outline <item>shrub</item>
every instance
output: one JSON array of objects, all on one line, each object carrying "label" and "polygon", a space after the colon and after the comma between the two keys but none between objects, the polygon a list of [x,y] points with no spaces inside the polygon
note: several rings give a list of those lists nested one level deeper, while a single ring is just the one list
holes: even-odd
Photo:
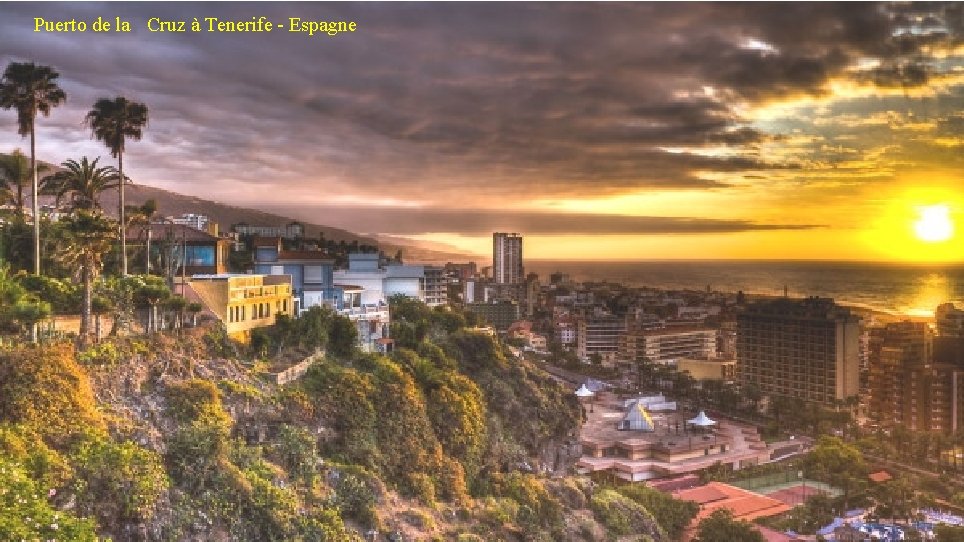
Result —
[{"label": "shrub", "polygon": [[72,347],[67,344],[43,348],[21,348],[0,352],[0,421],[20,424],[44,437],[60,439],[75,432],[80,428],[103,428],[103,421],[95,406],[94,396],[88,375],[75,360]]},{"label": "shrub", "polygon": [[412,495],[422,504],[430,507],[435,506],[436,500],[435,486],[431,477],[423,473],[413,473],[408,478],[408,486]]},{"label": "shrub", "polygon": [[682,535],[684,529],[688,526],[699,510],[699,505],[693,502],[679,500],[654,489],[641,484],[632,484],[619,488],[619,492],[641,505],[653,515],[656,521],[668,534],[673,539],[679,539]]},{"label": "shrub", "polygon": [[68,540],[80,542],[94,542],[98,540],[93,520],[77,518],[73,513],[56,510],[48,501],[48,488],[38,485],[29,475],[23,466],[0,455],[0,540]]},{"label": "shrub", "polygon": [[180,423],[189,423],[198,419],[207,418],[229,424],[230,420],[223,411],[220,392],[216,386],[209,381],[200,379],[193,379],[184,382],[174,383],[168,386],[165,393],[168,407],[168,412],[174,420]]},{"label": "shrub", "polygon": [[402,517],[405,522],[423,531],[430,531],[435,530],[436,526],[434,518],[430,515],[422,511],[415,509],[411,509],[402,513]]},{"label": "shrub", "polygon": [[376,508],[377,498],[378,496],[374,487],[375,479],[371,475],[360,469],[350,469],[334,468],[328,471],[329,484],[334,488],[334,494],[331,499],[331,504],[341,511],[345,515],[356,520],[367,528],[377,528],[379,524]]},{"label": "shrub", "polygon": [[650,534],[660,538],[665,538],[652,515],[642,506],[625,496],[611,489],[607,489],[598,492],[592,497],[591,508],[597,520],[601,523],[613,534],[620,536],[635,534]]},{"label": "shrub", "polygon": [[93,345],[82,351],[77,354],[77,360],[82,364],[89,367],[111,368],[117,365],[121,358],[121,353],[113,342],[102,342]]},{"label": "shrub", "polygon": [[520,506],[517,521],[521,526],[530,528],[539,527],[554,530],[560,529],[563,524],[563,510],[560,502],[547,492],[541,480],[534,476],[514,472],[496,481],[496,490],[498,495],[513,498]]},{"label": "shrub", "polygon": [[700,522],[697,528],[697,535],[694,540],[700,542],[730,542],[736,540],[744,542],[765,542],[763,535],[748,522],[735,520],[731,512],[725,509],[718,509]]},{"label": "shrub", "polygon": [[158,453],[142,448],[133,442],[115,443],[100,435],[93,435],[84,439],[71,457],[75,465],[77,480],[74,486],[77,492],[79,509],[96,516],[106,525],[112,525],[120,521],[147,520],[153,515],[154,507],[170,484]]}]

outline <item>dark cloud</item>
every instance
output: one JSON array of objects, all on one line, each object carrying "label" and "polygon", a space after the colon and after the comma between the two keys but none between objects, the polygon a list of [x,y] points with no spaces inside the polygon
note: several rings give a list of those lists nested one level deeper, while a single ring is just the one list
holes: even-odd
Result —
[{"label": "dark cloud", "polygon": [[319,222],[363,233],[384,233],[394,235],[421,235],[437,233],[458,233],[466,235],[487,235],[494,231],[520,231],[530,235],[640,235],[725,233],[754,231],[814,229],[825,226],[809,224],[768,224],[742,220],[701,219],[681,217],[664,217],[513,211],[488,211],[473,209],[354,207],[318,207],[281,206],[269,208],[274,212],[280,212],[308,221]]},{"label": "dark cloud", "polygon": [[[70,95],[69,103],[41,122],[39,141],[42,156],[57,161],[83,153],[103,152],[80,126],[86,108],[99,96],[120,93],[149,104],[152,118],[144,141],[131,145],[128,165],[135,179],[180,191],[241,203],[310,201],[323,204],[335,197],[386,198],[444,204],[470,195],[479,206],[496,206],[503,198],[528,199],[612,194],[645,189],[722,189],[728,185],[708,174],[799,167],[797,163],[761,155],[757,145],[774,137],[748,125],[740,107],[801,94],[823,94],[828,78],[846,76],[856,58],[880,58],[883,68],[854,76],[884,86],[926,84],[937,67],[918,61],[924,48],[952,43],[960,37],[960,6],[857,3],[530,3],[342,3],[338,4],[192,3],[5,3],[0,22],[0,62],[29,59],[56,66]],[[147,33],[147,18],[190,21],[194,16],[241,20],[263,14],[277,24],[293,16],[319,20],[356,20],[358,32],[330,38],[279,31],[269,34]],[[33,32],[33,16],[53,19],[123,17],[135,25],[132,34],[49,34]],[[736,158],[667,150],[708,144],[737,147]],[[0,146],[23,145],[13,129],[13,116],[0,111]]]}]

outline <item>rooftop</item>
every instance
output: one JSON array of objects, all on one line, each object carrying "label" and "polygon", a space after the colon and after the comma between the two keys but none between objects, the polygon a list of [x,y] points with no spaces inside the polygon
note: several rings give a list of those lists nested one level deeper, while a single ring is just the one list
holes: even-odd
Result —
[{"label": "rooftop", "polygon": [[[587,418],[580,432],[580,441],[585,453],[576,466],[584,472],[612,470],[623,479],[635,481],[691,473],[718,463],[753,462],[769,460],[769,451],[754,427],[720,418],[716,425],[708,428],[692,428],[689,422],[698,412],[651,412],[650,416],[654,431],[618,430],[617,425],[628,412],[623,401],[610,392],[599,392],[586,411]],[[707,449],[711,449],[710,454],[703,453]]]},{"label": "rooftop", "polygon": [[778,500],[751,492],[734,486],[718,482],[711,482],[707,485],[678,491],[673,494],[676,499],[693,501],[700,505],[700,510],[693,522],[696,523],[721,508],[731,511],[736,519],[750,521],[757,518],[773,516],[790,510],[790,506]]},{"label": "rooftop", "polygon": [[283,260],[309,260],[321,263],[329,263],[334,264],[334,259],[332,259],[328,253],[321,251],[285,251],[283,250],[279,252],[278,259],[279,262]]}]

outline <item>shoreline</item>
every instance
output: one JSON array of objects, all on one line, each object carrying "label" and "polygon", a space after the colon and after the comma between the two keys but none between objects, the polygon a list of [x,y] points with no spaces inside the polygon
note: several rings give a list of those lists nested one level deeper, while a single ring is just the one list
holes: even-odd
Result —
[{"label": "shoreline", "polygon": [[[934,316],[915,315],[894,313],[879,309],[868,307],[864,305],[841,301],[834,299],[835,303],[850,310],[862,318],[863,323],[872,320],[877,324],[904,321],[934,323]],[[783,295],[763,294],[748,293],[744,292],[748,300],[770,300],[784,297]],[[792,296],[791,294],[790,299],[806,299],[806,296]],[[735,295],[735,293],[727,292],[719,292],[731,295]]]}]

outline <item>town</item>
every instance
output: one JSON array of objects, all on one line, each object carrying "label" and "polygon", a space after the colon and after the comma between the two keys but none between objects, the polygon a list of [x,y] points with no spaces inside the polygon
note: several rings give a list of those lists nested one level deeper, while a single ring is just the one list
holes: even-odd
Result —
[{"label": "town", "polygon": [[566,2],[306,3],[293,6],[273,3],[143,4],[0,2],[0,539],[93,542],[777,542],[964,541],[964,114],[964,6],[954,2],[620,3]]},{"label": "town", "polygon": [[[546,474],[573,472],[606,483],[647,484],[678,499],[700,504],[696,522],[718,509],[729,510],[736,520],[754,520],[766,540],[862,540],[867,536],[890,540],[934,537],[935,524],[961,524],[964,489],[956,476],[964,466],[961,412],[964,392],[964,311],[948,303],[936,308],[934,321],[906,320],[813,297],[796,298],[699,289],[673,291],[603,282],[577,283],[562,271],[543,277],[525,271],[522,234],[493,232],[492,263],[405,263],[401,254],[389,257],[373,245],[351,245],[306,237],[304,223],[232,224],[226,232],[202,213],[163,217],[153,216],[126,231],[135,269],[164,277],[172,297],[156,305],[174,307],[146,320],[143,329],[171,329],[188,324],[177,314],[189,306],[193,322],[220,322],[230,339],[257,347],[280,316],[296,317],[322,306],[351,322],[355,349],[387,354],[412,342],[409,322],[392,320],[393,299],[410,298],[438,311],[456,308],[469,317],[472,331],[498,338],[515,357],[538,364],[579,399],[583,413],[582,427],[541,466]],[[42,339],[80,333],[74,317],[51,314],[31,321]],[[850,464],[814,465],[812,454],[847,455],[863,458]],[[54,221],[67,210],[46,205],[43,216]],[[892,500],[898,488],[905,503]]]}]

